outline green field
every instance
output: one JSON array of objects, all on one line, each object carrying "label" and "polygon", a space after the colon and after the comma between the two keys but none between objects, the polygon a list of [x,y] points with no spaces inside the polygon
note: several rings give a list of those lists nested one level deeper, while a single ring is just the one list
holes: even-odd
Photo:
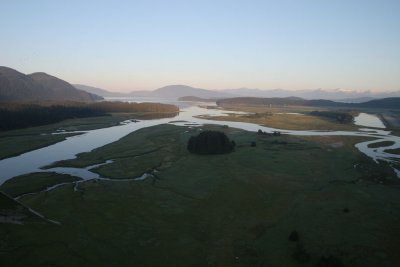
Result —
[{"label": "green field", "polygon": [[[162,125],[139,130],[115,142],[88,153],[80,154],[77,159],[59,162],[58,166],[86,166],[112,159],[113,163],[101,166],[95,171],[108,178],[134,178],[150,170],[157,169],[155,176],[141,181],[90,181],[81,183],[75,192],[73,183],[51,191],[23,197],[20,201],[52,220],[58,221],[62,225],[27,220],[24,225],[1,224],[0,260],[1,266],[317,266],[323,256],[347,266],[398,266],[400,262],[398,250],[400,246],[400,199],[398,180],[387,165],[378,165],[354,148],[355,143],[370,139],[358,137],[321,137],[268,136],[220,126],[207,126],[201,128],[223,131],[236,143],[235,151],[229,154],[208,156],[192,155],[185,148],[190,136],[198,133],[199,129],[169,125]],[[31,177],[37,179],[38,173],[11,180],[0,187],[5,193],[12,194]],[[61,179],[60,174],[38,180],[31,188],[43,188],[55,182],[50,179]],[[299,241],[288,241],[292,231],[299,232]],[[256,147],[249,146],[254,140]]]}]

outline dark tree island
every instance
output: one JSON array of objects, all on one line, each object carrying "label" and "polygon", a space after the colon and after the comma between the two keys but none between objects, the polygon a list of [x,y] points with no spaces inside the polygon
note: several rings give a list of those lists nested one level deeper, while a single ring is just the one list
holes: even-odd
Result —
[{"label": "dark tree island", "polygon": [[235,145],[235,141],[230,141],[226,135],[222,132],[214,131],[205,131],[200,133],[200,134],[196,136],[192,136],[189,140],[187,145],[187,149],[192,153],[204,155],[211,154],[220,154],[229,153],[233,151]]}]

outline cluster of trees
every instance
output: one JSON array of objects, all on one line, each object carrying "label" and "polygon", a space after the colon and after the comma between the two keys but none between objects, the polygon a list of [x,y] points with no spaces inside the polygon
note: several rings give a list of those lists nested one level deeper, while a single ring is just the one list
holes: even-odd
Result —
[{"label": "cluster of trees", "polygon": [[230,141],[228,137],[222,132],[214,131],[204,131],[196,136],[192,136],[189,140],[187,145],[187,149],[192,153],[204,155],[209,154],[220,154],[229,153],[233,151],[235,146],[235,141]]},{"label": "cluster of trees", "polygon": [[313,111],[309,113],[311,114],[309,115],[325,117],[328,118],[333,119],[339,122],[340,123],[352,123],[354,119],[354,118],[350,113],[335,111]]},{"label": "cluster of trees", "polygon": [[281,134],[281,132],[277,131],[272,132],[274,133],[268,133],[259,129],[257,132],[258,135],[274,136],[280,136]]},{"label": "cluster of trees", "polygon": [[0,107],[0,131],[16,129],[36,126],[54,123],[67,119],[100,116],[104,116],[111,112],[122,112],[175,113],[179,112],[179,109],[173,105],[154,103],[135,103],[113,102],[103,102],[87,104],[88,103],[70,102],[59,103],[45,102],[37,103],[2,103]]}]

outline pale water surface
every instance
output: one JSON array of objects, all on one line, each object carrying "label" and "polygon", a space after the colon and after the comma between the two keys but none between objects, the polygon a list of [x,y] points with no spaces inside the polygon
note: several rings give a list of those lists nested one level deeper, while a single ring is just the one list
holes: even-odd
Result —
[{"label": "pale water surface", "polygon": [[359,115],[354,118],[354,124],[361,126],[371,127],[378,128],[386,128],[382,121],[376,115],[364,113],[360,113]]}]

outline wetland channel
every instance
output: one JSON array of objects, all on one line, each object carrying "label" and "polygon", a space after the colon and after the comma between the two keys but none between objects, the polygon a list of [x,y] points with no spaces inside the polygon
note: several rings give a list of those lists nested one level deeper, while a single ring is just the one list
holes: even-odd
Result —
[{"label": "wetland channel", "polygon": [[[355,136],[370,137],[375,139],[368,141],[359,143],[355,145],[358,150],[371,158],[376,162],[379,160],[385,161],[392,165],[400,161],[400,155],[387,153],[386,150],[400,148],[400,137],[390,134],[392,132],[377,128],[384,128],[384,126],[376,116],[362,113],[355,119],[355,123],[366,128],[361,128],[357,131],[341,131],[289,130],[279,129],[257,125],[252,123],[225,121],[212,120],[211,116],[221,116],[236,112],[217,109],[208,109],[196,106],[192,106],[182,108],[179,114],[174,119],[169,118],[150,120],[140,120],[142,121],[131,120],[125,121],[116,126],[86,131],[80,131],[80,135],[69,137],[65,140],[55,144],[25,153],[18,156],[0,160],[0,184],[13,177],[24,174],[35,172],[53,172],[73,175],[82,178],[83,180],[98,179],[109,179],[101,177],[89,170],[95,166],[91,166],[84,168],[58,168],[42,169],[42,167],[47,166],[57,161],[75,158],[77,154],[84,152],[88,152],[94,149],[116,141],[129,134],[140,129],[162,124],[171,124],[179,126],[200,127],[205,124],[224,125],[231,127],[253,132],[260,130],[264,132],[271,133],[278,131],[284,134],[303,136]],[[369,145],[390,140],[392,145],[381,147],[369,146]],[[399,177],[400,175],[400,170],[396,169],[392,166]],[[139,180],[144,177],[133,177],[127,180],[137,179]],[[56,134],[64,134],[68,132],[57,132]],[[208,116],[207,120],[200,116]],[[113,161],[109,161],[102,164],[108,164]],[[242,112],[237,112],[237,114],[245,114]]]}]

